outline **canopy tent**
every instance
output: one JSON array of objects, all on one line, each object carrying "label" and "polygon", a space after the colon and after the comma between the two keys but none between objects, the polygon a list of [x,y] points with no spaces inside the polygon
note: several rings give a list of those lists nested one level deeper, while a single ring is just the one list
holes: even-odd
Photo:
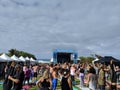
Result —
[{"label": "canopy tent", "polygon": [[0,62],[6,62],[6,60],[3,60],[0,56]]},{"label": "canopy tent", "polygon": [[4,53],[0,56],[1,60],[2,59],[5,61],[11,61],[11,58]]},{"label": "canopy tent", "polygon": [[20,56],[19,59],[24,62],[25,62],[25,58],[22,56]]},{"label": "canopy tent", "polygon": [[98,62],[99,63],[103,63],[108,65],[109,63],[110,65],[110,62],[112,59],[115,65],[119,65],[120,66],[118,62],[120,62],[120,60],[117,59],[111,56],[106,56],[102,58],[97,61],[95,61],[95,63]]},{"label": "canopy tent", "polygon": [[20,61],[18,57],[16,55],[12,55],[14,56],[11,56],[11,59],[16,61]]},{"label": "canopy tent", "polygon": [[31,56],[30,61],[34,61],[33,62],[35,61]]},{"label": "canopy tent", "polygon": [[30,60],[30,58],[28,57],[24,58],[27,60]]},{"label": "canopy tent", "polygon": [[92,61],[93,64],[99,60],[97,57],[96,59]]}]

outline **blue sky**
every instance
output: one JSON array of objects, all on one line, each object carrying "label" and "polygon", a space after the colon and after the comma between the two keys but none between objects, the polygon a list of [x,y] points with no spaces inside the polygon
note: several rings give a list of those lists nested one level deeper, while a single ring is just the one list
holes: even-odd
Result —
[{"label": "blue sky", "polygon": [[0,52],[7,52],[11,49],[14,48],[18,50],[21,50],[32,53],[38,58],[51,58],[52,56],[52,51],[57,48],[66,49],[73,49],[78,51],[80,57],[81,56],[88,56],[91,54],[99,54],[105,56],[107,55],[117,57],[115,58],[120,58],[120,49],[119,51],[120,45],[120,0],[0,0]]}]

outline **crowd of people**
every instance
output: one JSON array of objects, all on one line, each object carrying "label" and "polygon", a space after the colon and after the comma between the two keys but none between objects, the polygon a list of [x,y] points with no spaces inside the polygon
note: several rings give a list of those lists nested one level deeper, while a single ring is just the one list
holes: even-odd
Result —
[{"label": "crowd of people", "polygon": [[110,62],[108,62],[109,64],[102,63],[98,63],[94,64],[95,63],[89,64],[81,64],[79,68],[80,70],[79,76],[80,80],[80,87],[83,87],[84,85],[88,86],[90,90],[119,90],[118,87],[117,87],[120,81],[120,70],[119,66],[116,66],[114,62],[114,60],[110,60]]},{"label": "crowd of people", "polygon": [[[32,83],[38,87],[38,90],[57,90],[57,86],[59,81],[61,90],[73,90],[73,87],[76,83],[76,79],[79,79],[80,83],[80,88],[86,86],[87,88],[88,86],[90,90],[107,90],[105,89],[107,86],[108,90],[117,90],[117,83],[119,82],[119,78],[120,70],[118,66],[115,66],[113,60],[111,60],[109,65],[105,65],[104,63],[96,63],[98,64],[90,63],[83,63],[71,64],[66,62],[61,64],[60,63],[54,64],[52,63],[48,64],[44,64],[26,65],[26,64],[22,66],[23,65],[17,64],[14,60],[9,67],[6,65],[5,69],[4,67],[5,74],[3,86],[3,90],[21,90],[23,85],[29,84]],[[37,79],[39,73],[40,77],[38,78]]]}]

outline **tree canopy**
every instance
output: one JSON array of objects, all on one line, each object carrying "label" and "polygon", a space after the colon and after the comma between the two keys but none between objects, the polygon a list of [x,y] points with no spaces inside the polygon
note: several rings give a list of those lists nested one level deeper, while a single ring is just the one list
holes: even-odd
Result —
[{"label": "tree canopy", "polygon": [[31,57],[36,60],[36,59],[35,55],[32,54],[24,51],[20,51],[15,49],[10,49],[8,53],[9,56],[16,55],[17,57],[24,56],[22,57],[27,57],[31,58]]},{"label": "tree canopy", "polygon": [[87,63],[91,63],[95,58],[91,56],[86,57],[82,56],[78,57],[80,58],[80,62]]}]

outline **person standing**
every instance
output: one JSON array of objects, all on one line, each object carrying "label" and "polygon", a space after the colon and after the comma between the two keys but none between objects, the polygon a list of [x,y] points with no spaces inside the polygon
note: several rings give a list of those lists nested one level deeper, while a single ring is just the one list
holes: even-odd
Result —
[{"label": "person standing", "polygon": [[89,84],[89,89],[92,90],[96,90],[97,88],[97,76],[94,68],[92,66],[89,71],[87,83]]},{"label": "person standing", "polygon": [[52,84],[51,78],[49,76],[49,71],[47,70],[45,71],[44,71],[43,75],[36,83],[37,87],[38,85],[38,90],[51,90]]},{"label": "person standing", "polygon": [[72,81],[70,75],[70,73],[68,69],[64,69],[63,74],[61,81],[61,90],[73,90],[72,85]]},{"label": "person standing", "polygon": [[11,90],[12,86],[13,86],[12,81],[13,80],[8,79],[9,74],[11,76],[12,76],[16,73],[15,66],[16,66],[16,62],[14,61],[13,60],[9,68],[7,69],[6,70],[5,81],[4,79],[3,86],[3,90]]},{"label": "person standing", "polygon": [[105,76],[104,66],[105,65],[101,64],[99,72],[98,81],[99,89],[101,90],[105,90],[105,79],[106,81]]},{"label": "person standing", "polygon": [[111,85],[110,89],[113,90],[117,90],[117,78],[115,66],[113,60],[111,60],[110,63],[110,75],[111,81]]},{"label": "person standing", "polygon": [[75,64],[71,64],[73,65],[70,67],[70,73],[73,86],[75,83],[75,70],[76,72]]},{"label": "person standing", "polygon": [[24,77],[25,75],[24,80],[24,84],[26,84],[26,80],[28,85],[29,85],[30,75],[31,75],[31,71],[28,65],[27,68],[24,72]]},{"label": "person standing", "polygon": [[80,78],[80,87],[83,87],[84,85],[84,79],[85,75],[84,72],[84,68],[82,67],[80,67],[79,80]]},{"label": "person standing", "polygon": [[33,81],[36,82],[37,80],[37,78],[39,66],[37,64],[32,67],[34,72]]},{"label": "person standing", "polygon": [[14,82],[14,85],[13,90],[21,90],[22,88],[24,77],[24,73],[22,67],[19,65],[17,65],[16,68],[16,74],[14,76],[10,76],[9,74],[8,79]]},{"label": "person standing", "polygon": [[58,79],[58,71],[56,67],[53,68],[52,77],[52,90],[56,90]]}]

